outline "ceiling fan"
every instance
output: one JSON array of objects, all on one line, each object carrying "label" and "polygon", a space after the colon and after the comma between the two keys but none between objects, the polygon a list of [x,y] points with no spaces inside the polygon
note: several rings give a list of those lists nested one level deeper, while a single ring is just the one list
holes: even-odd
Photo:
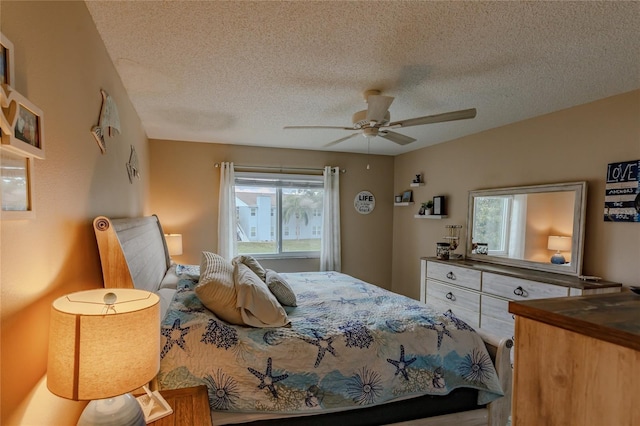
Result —
[{"label": "ceiling fan", "polygon": [[353,127],[327,126],[285,126],[284,129],[336,129],[356,132],[347,136],[331,142],[325,145],[326,147],[334,145],[361,134],[367,138],[379,136],[401,145],[405,145],[415,141],[414,138],[392,131],[392,129],[404,128],[412,126],[451,121],[474,118],[476,114],[475,108],[449,112],[398,121],[390,122],[389,108],[395,97],[381,95],[379,90],[367,90],[363,94],[365,101],[368,105],[367,109],[355,113],[352,117]]}]

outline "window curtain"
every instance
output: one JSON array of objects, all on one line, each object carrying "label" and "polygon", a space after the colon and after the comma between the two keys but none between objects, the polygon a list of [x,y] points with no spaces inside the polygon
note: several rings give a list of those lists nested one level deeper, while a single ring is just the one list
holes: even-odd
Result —
[{"label": "window curtain", "polygon": [[510,220],[511,224],[509,232],[509,257],[520,259],[524,259],[525,251],[526,220],[527,210],[527,194],[521,194],[513,196],[512,209]]},{"label": "window curtain", "polygon": [[326,166],[323,171],[324,181],[323,218],[320,264],[320,271],[341,271],[341,248],[340,225],[339,179],[340,171],[339,167]]},{"label": "window curtain", "polygon": [[235,188],[235,175],[233,162],[224,162],[220,164],[220,184],[218,226],[218,254],[223,257],[230,260],[237,254],[236,217]]}]

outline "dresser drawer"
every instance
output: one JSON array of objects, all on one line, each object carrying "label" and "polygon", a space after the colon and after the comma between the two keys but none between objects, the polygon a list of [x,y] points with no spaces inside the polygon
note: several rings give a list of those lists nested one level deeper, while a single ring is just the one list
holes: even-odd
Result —
[{"label": "dresser drawer", "polygon": [[490,296],[483,294],[481,297],[481,312],[483,316],[487,316],[503,321],[514,323],[514,318],[512,314],[508,312],[508,307],[509,301],[506,299]]},{"label": "dresser drawer", "polygon": [[562,297],[569,295],[569,288],[560,286],[532,281],[496,274],[483,272],[482,287],[483,292],[514,300],[519,300]]},{"label": "dresser drawer", "polygon": [[433,279],[480,291],[481,285],[481,271],[476,270],[459,266],[435,262],[427,262],[427,277]]},{"label": "dresser drawer", "polygon": [[490,316],[484,315],[484,311],[481,316],[480,323],[480,328],[488,332],[497,336],[503,337],[507,337],[513,339],[515,334],[515,321],[503,321]]},{"label": "dresser drawer", "polygon": [[473,328],[480,328],[480,318],[479,314],[477,310],[472,311],[458,306],[453,306],[444,301],[434,298],[430,298],[432,299],[428,299],[428,304],[438,311],[440,313],[445,313],[450,309],[454,316],[463,321]]},{"label": "dresser drawer", "polygon": [[427,303],[430,303],[430,300],[436,299],[450,307],[459,307],[476,312],[479,312],[480,302],[480,294],[461,288],[447,285],[431,280],[427,280]]}]

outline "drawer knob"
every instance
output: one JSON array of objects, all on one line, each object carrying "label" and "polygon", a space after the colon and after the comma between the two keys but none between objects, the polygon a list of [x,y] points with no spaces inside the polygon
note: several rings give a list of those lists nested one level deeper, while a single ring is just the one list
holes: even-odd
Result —
[{"label": "drawer knob", "polygon": [[452,292],[448,292],[445,297],[449,300],[455,301],[456,299]]},{"label": "drawer knob", "polygon": [[520,286],[519,286],[514,290],[514,294],[517,296],[526,297],[525,294],[526,293],[524,289]]},{"label": "drawer knob", "polygon": [[453,272],[451,270],[446,276],[448,279],[455,280],[456,278]]}]

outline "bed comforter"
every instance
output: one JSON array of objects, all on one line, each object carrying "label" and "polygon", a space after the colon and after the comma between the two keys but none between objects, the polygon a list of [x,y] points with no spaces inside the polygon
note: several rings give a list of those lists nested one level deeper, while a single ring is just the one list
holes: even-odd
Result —
[{"label": "bed comforter", "polygon": [[481,338],[473,329],[450,313],[437,312],[429,306],[346,275],[334,272],[281,273],[296,293],[298,307],[285,307],[292,327],[274,328],[254,328],[231,325],[218,318],[201,304],[194,291],[195,281],[183,279],[178,284],[177,291],[162,322],[160,389],[168,389],[207,384],[211,409],[242,412],[311,413],[326,410],[332,411],[380,404],[397,399],[427,394],[444,395],[459,387],[479,389],[478,404],[484,404],[503,395],[496,372]]}]

